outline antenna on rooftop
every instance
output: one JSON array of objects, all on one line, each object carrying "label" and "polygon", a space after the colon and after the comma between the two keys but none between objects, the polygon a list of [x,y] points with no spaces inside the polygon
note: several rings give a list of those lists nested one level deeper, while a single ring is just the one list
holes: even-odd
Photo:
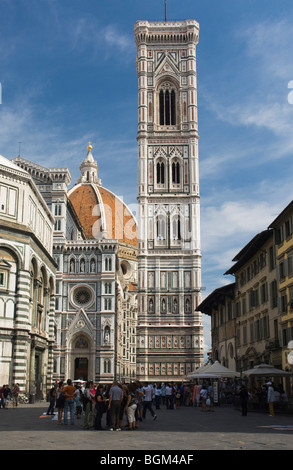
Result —
[{"label": "antenna on rooftop", "polygon": [[167,0],[165,0],[165,22],[167,22]]},{"label": "antenna on rooftop", "polygon": [[20,151],[21,143],[23,142],[18,142],[19,146],[19,152],[18,156],[20,156]]}]

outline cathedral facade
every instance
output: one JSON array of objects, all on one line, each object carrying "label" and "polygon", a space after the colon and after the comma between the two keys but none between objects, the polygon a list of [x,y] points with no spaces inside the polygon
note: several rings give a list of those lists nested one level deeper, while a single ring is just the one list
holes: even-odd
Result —
[{"label": "cathedral facade", "polygon": [[53,244],[52,250],[56,268],[55,309],[54,332],[55,342],[53,350],[53,380],[70,378],[74,379],[93,380],[98,383],[111,383],[114,379],[128,381],[135,377],[136,352],[135,331],[137,316],[137,231],[135,218],[127,207],[114,193],[103,187],[98,175],[98,168],[92,154],[92,148],[89,144],[86,156],[80,167],[80,179],[69,189],[71,177],[68,168],[54,168],[48,169],[20,157],[15,158],[13,162],[30,173],[54,217]]}]

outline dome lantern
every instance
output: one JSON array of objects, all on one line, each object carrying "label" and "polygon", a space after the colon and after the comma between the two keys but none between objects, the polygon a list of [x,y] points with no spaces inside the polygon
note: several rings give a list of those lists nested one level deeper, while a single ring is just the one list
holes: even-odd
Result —
[{"label": "dome lantern", "polygon": [[92,154],[92,146],[90,141],[87,147],[88,152],[83,162],[82,162],[80,167],[81,175],[78,181],[76,182],[81,183],[95,183],[101,185],[101,181],[98,177],[98,166]]}]

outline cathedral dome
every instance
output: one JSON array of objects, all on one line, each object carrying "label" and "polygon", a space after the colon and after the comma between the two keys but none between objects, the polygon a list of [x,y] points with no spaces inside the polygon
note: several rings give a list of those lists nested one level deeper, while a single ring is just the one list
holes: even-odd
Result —
[{"label": "cathedral dome", "polygon": [[84,230],[87,238],[92,239],[117,239],[122,242],[135,246],[137,246],[137,224],[134,216],[125,203],[117,196],[112,192],[102,186],[101,181],[98,177],[98,168],[91,152],[92,146],[88,145],[88,153],[81,165],[81,176],[77,183],[69,192],[69,198]]}]

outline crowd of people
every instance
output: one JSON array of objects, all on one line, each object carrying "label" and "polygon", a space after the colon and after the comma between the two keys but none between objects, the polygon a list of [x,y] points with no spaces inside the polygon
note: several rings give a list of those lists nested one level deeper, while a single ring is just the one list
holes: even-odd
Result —
[{"label": "crowd of people", "polygon": [[91,380],[83,384],[73,382],[69,379],[66,383],[62,381],[54,385],[49,392],[49,406],[46,414],[53,415],[57,408],[57,415],[58,425],[74,424],[76,419],[82,419],[82,429],[89,429],[119,431],[123,429],[130,430],[137,430],[140,423],[150,415],[153,420],[157,419],[156,411],[163,407],[168,410],[178,409],[182,406],[202,406],[203,410],[213,410],[213,392],[211,384],[205,397],[205,388],[187,384],[166,383],[157,384],[141,383],[137,381],[127,384],[115,382],[106,385],[96,384]]},{"label": "crowd of people", "polygon": [[[231,381],[218,381],[216,388],[211,381],[200,383],[168,383],[152,384],[135,381],[128,384],[115,382],[106,385],[96,384],[92,381],[84,382],[79,381],[73,382],[69,378],[66,383],[61,381],[53,385],[48,394],[49,405],[47,411],[47,415],[57,415],[58,425],[74,424],[75,419],[82,419],[82,429],[89,429],[118,431],[122,429],[133,430],[138,429],[140,423],[146,418],[148,412],[155,421],[157,417],[156,410],[163,408],[170,410],[178,409],[182,406],[195,406],[200,407],[202,411],[214,411],[215,392],[217,396],[216,402],[220,404],[224,403],[233,404],[240,402],[242,415],[246,416],[249,402],[255,403],[264,408],[268,403],[269,415],[274,416],[274,402],[288,400],[281,385],[274,387],[271,381],[248,390],[243,383]],[[7,409],[12,401],[13,408],[17,407],[19,402],[20,389],[18,384],[14,384],[11,388],[7,384],[0,388],[0,408]]]},{"label": "crowd of people", "polygon": [[15,383],[11,389],[8,384],[4,384],[0,390],[0,408],[7,409],[9,408],[10,401],[12,400],[13,409],[14,407],[15,409],[18,405],[19,396],[20,390],[19,384]]}]

